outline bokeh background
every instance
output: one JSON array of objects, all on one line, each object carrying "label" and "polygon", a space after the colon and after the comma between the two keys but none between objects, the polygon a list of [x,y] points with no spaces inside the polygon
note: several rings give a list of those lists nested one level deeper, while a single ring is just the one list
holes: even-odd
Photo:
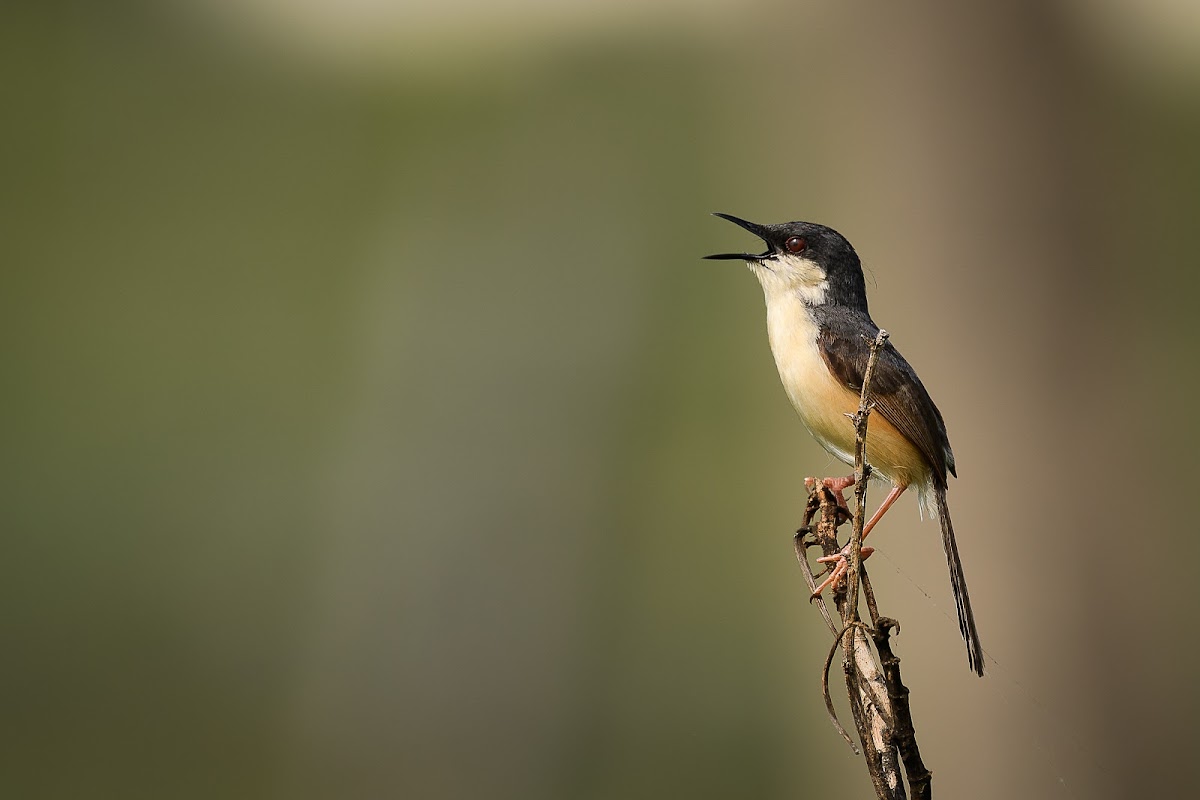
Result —
[{"label": "bokeh background", "polygon": [[806,475],[838,472],[797,423],[773,372],[758,285],[740,266],[699,256],[756,245],[712,210],[766,222],[813,219],[843,230],[865,259],[875,318],[920,371],[947,417],[961,473],[950,494],[991,675],[980,681],[967,671],[936,529],[906,500],[878,533],[871,568],[885,611],[904,623],[898,642],[926,760],[940,797],[1111,798],[1180,794],[1197,746],[1195,452],[1197,232],[1200,185],[1200,5],[1162,0],[836,2],[372,0],[15,3],[0,24],[3,392],[0,795],[16,798],[773,798],[870,796],[866,773],[826,722],[818,673],[828,643],[791,556]]}]

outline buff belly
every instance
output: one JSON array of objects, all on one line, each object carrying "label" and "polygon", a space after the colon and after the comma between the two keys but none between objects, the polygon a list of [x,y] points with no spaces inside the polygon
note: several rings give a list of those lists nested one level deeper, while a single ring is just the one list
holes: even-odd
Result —
[{"label": "buff belly", "polygon": [[[776,298],[776,302],[768,304],[768,330],[772,350],[785,391],[804,424],[818,442],[835,457],[849,465],[854,464],[855,440],[853,421],[847,416],[857,413],[860,394],[834,379],[818,349],[816,325],[802,302]],[[869,417],[867,443],[867,460],[881,476],[896,484],[923,487],[930,482],[931,471],[920,451],[877,411]]]}]

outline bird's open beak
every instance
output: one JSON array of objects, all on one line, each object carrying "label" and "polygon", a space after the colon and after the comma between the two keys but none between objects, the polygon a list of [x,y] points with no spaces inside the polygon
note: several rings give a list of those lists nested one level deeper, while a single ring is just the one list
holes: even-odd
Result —
[{"label": "bird's open beak", "polygon": [[741,260],[759,262],[776,254],[767,237],[767,231],[765,227],[728,214],[714,212],[713,215],[727,220],[751,232],[768,243],[768,250],[761,254],[735,253],[709,255],[703,258],[714,260]]}]

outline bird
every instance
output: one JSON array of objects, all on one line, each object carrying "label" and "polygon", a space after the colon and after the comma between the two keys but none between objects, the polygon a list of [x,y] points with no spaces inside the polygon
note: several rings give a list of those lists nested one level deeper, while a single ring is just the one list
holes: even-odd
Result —
[{"label": "bird", "polygon": [[[785,392],[806,428],[823,448],[840,461],[853,467],[856,441],[852,415],[857,412],[871,345],[880,330],[869,314],[864,274],[859,256],[845,236],[824,225],[800,221],[777,224],[757,224],[726,213],[714,213],[761,238],[768,248],[762,254],[732,253],[709,255],[708,260],[743,260],[760,283],[765,297],[769,343]],[[958,477],[944,419],[914,369],[889,341],[879,350],[870,388],[874,409],[867,439],[866,459],[876,473],[892,484],[891,490],[862,530],[864,539],[907,488],[916,488],[922,509],[939,520],[958,618],[971,669],[982,677],[985,663],[947,502],[948,476]],[[846,571],[849,544],[831,573],[830,581]],[[855,481],[850,477],[825,480],[837,493]]]}]

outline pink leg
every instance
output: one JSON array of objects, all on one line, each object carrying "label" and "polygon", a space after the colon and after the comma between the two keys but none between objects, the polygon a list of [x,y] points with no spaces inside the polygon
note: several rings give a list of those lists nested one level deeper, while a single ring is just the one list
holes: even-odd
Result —
[{"label": "pink leg", "polygon": [[852,474],[848,476],[835,478],[824,478],[822,482],[824,486],[839,494],[845,489],[855,484],[855,478]]},{"label": "pink leg", "polygon": [[[852,475],[849,476],[832,478],[824,478],[821,482],[823,486],[829,489],[833,492],[838,504],[846,513],[848,517],[852,517],[848,504],[843,492],[847,488],[855,484],[855,477]],[[811,491],[815,480],[811,478],[805,478],[805,487]]]},{"label": "pink leg", "polygon": [[907,484],[898,484],[893,487],[872,517],[865,523],[863,531],[862,537],[863,541],[883,516],[886,511],[890,508],[907,488]]},{"label": "pink leg", "polygon": [[[816,560],[821,563],[828,563],[837,562],[830,575],[819,585],[815,589],[810,596],[810,601],[820,595],[828,586],[837,584],[848,571],[849,567],[849,561],[847,556],[844,552],[837,555],[819,558]],[[860,550],[862,560],[865,561],[874,552],[874,548],[865,545]]]},{"label": "pink leg", "polygon": [[[836,563],[830,574],[814,591],[810,597],[814,598],[819,595],[830,585],[836,585],[848,571],[849,565],[849,544],[837,555],[824,557],[816,559],[820,563]],[[865,523],[862,536],[863,541],[873,528],[907,488],[907,484],[902,485],[898,484],[893,487],[872,517]],[[875,550],[869,547],[862,547],[860,551],[863,561]],[[827,481],[849,480],[849,485],[853,483],[853,476],[846,479],[827,479]]]},{"label": "pink leg", "polygon": [[828,488],[833,492],[840,507],[847,512],[847,516],[852,518],[848,504],[843,492],[843,490],[855,484],[855,477],[852,475],[838,478],[827,478],[823,479],[823,485]]}]

